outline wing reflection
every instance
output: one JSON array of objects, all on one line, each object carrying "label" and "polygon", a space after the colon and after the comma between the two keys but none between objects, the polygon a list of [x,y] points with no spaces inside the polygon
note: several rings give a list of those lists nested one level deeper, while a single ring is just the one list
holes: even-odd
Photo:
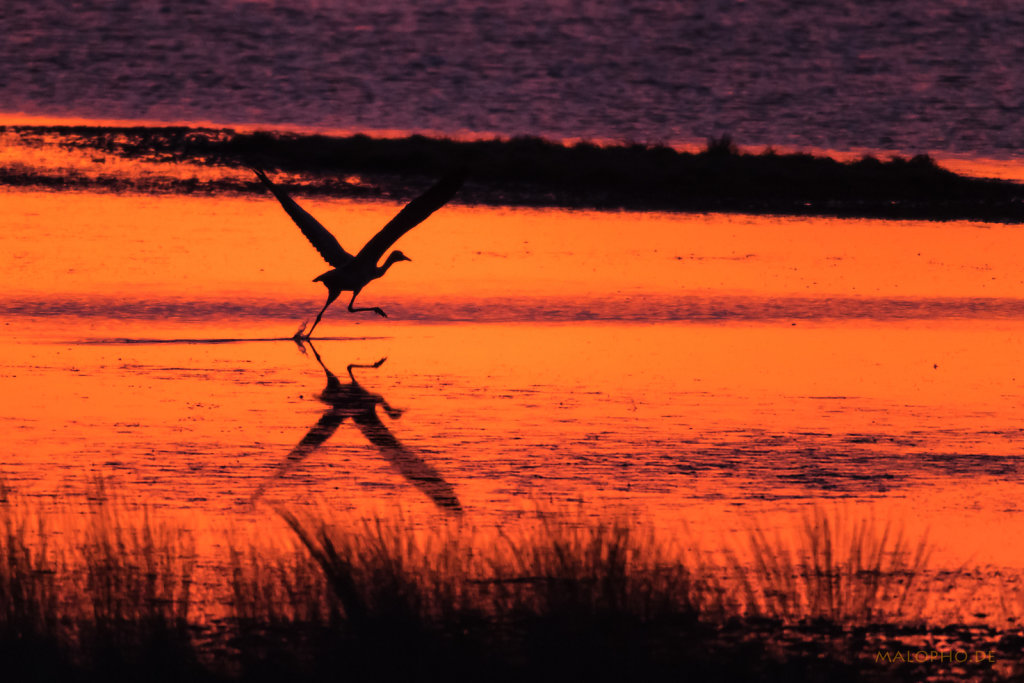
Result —
[{"label": "wing reflection", "polygon": [[289,454],[274,474],[257,489],[250,500],[254,502],[261,497],[267,488],[319,448],[338,428],[346,419],[350,419],[374,447],[411,483],[430,497],[437,506],[450,512],[461,513],[462,509],[453,487],[445,481],[436,469],[400,442],[390,431],[377,414],[376,406],[380,405],[391,419],[398,419],[403,412],[391,406],[380,394],[372,393],[360,385],[353,375],[353,368],[377,368],[385,362],[385,357],[372,364],[349,364],[346,369],[351,381],[344,383],[326,367],[311,341],[306,341],[318,362],[326,373],[327,385],[317,398],[330,407]]}]

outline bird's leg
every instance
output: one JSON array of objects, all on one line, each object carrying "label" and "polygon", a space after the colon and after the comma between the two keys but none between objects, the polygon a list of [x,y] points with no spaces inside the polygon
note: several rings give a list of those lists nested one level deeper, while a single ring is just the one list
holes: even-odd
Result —
[{"label": "bird's leg", "polygon": [[323,307],[316,317],[313,325],[303,337],[308,340],[316,326],[320,321],[323,314],[331,303],[340,295],[341,290],[333,291],[329,290],[329,292],[327,300]]},{"label": "bird's leg", "polygon": [[387,414],[393,419],[399,419],[405,410],[392,407],[387,401],[382,399],[381,404]]},{"label": "bird's leg", "polygon": [[352,368],[379,368],[388,358],[384,357],[372,364],[349,364],[347,367],[347,371],[349,375],[353,382],[357,382],[352,372]]},{"label": "bird's leg", "polygon": [[303,334],[308,323],[308,319],[305,319],[291,339],[299,341],[305,338]]},{"label": "bird's leg", "polygon": [[320,356],[311,340],[308,340],[309,346],[313,353],[317,361],[321,366],[326,373],[331,374],[327,367],[323,362]]},{"label": "bird's leg", "polygon": [[354,308],[353,305],[356,297],[361,290],[354,291],[348,307],[348,311],[355,312],[372,311],[383,317],[387,317],[387,315],[380,307],[360,308]]}]

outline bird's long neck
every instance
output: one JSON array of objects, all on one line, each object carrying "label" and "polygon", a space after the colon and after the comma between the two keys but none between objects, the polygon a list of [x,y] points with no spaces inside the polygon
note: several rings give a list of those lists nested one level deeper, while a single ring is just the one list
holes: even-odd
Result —
[{"label": "bird's long neck", "polygon": [[392,265],[399,260],[399,259],[393,251],[388,257],[383,265],[377,268],[377,273],[376,277],[382,277]]}]

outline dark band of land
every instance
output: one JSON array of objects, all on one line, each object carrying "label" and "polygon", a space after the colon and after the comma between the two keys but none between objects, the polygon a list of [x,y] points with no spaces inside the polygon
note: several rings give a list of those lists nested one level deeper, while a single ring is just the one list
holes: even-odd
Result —
[{"label": "dark band of land", "polygon": [[[1024,185],[1010,181],[964,177],[942,168],[927,155],[883,160],[869,156],[850,163],[811,154],[744,153],[727,136],[709,140],[706,149],[694,154],[659,145],[600,145],[584,142],[566,145],[531,137],[466,141],[415,135],[403,138],[342,137],[271,132],[239,132],[229,129],[170,127],[0,126],[3,139],[30,146],[53,145],[100,156],[169,164],[189,164],[228,169],[254,165],[292,175],[293,182],[284,186],[305,195],[375,199],[404,199],[455,166],[468,166],[471,176],[456,201],[466,204],[636,211],[707,212],[1024,223]],[[35,168],[18,162],[0,166],[0,185],[35,188],[194,194],[264,193],[258,182],[226,174],[206,176],[89,174],[73,168]]]}]

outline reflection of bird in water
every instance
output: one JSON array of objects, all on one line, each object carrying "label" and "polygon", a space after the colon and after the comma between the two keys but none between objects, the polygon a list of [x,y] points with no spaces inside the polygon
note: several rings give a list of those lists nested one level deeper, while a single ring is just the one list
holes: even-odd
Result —
[{"label": "reflection of bird in water", "polygon": [[362,289],[373,280],[382,277],[395,262],[411,260],[400,251],[396,250],[390,253],[382,266],[377,265],[386,250],[402,236],[450,200],[462,185],[466,171],[460,170],[443,178],[424,193],[410,202],[388,223],[354,256],[345,251],[334,236],[290,197],[285,191],[273,183],[262,169],[252,168],[258,178],[274,195],[288,214],[321,255],[334,268],[313,280],[322,282],[328,289],[328,298],[309,331],[304,334],[305,323],[295,335],[296,339],[308,339],[329,305],[344,291],[352,291],[352,296],[348,308],[349,312],[372,311],[383,317],[388,317],[380,307],[354,308],[354,301]]},{"label": "reflection of bird in water", "polygon": [[353,375],[353,368],[377,368],[386,361],[385,357],[370,365],[351,364],[346,367],[351,381],[343,384],[325,365],[313,345],[309,343],[316,359],[326,373],[327,385],[318,398],[330,407],[291,452],[268,481],[261,484],[250,500],[254,503],[273,481],[283,476],[300,462],[319,448],[338,428],[347,417],[393,466],[410,482],[431,498],[438,507],[461,514],[462,509],[453,487],[429,464],[402,444],[382,422],[376,411],[378,403],[392,419],[398,419],[403,412],[390,406],[382,396],[368,391],[360,385]]}]

